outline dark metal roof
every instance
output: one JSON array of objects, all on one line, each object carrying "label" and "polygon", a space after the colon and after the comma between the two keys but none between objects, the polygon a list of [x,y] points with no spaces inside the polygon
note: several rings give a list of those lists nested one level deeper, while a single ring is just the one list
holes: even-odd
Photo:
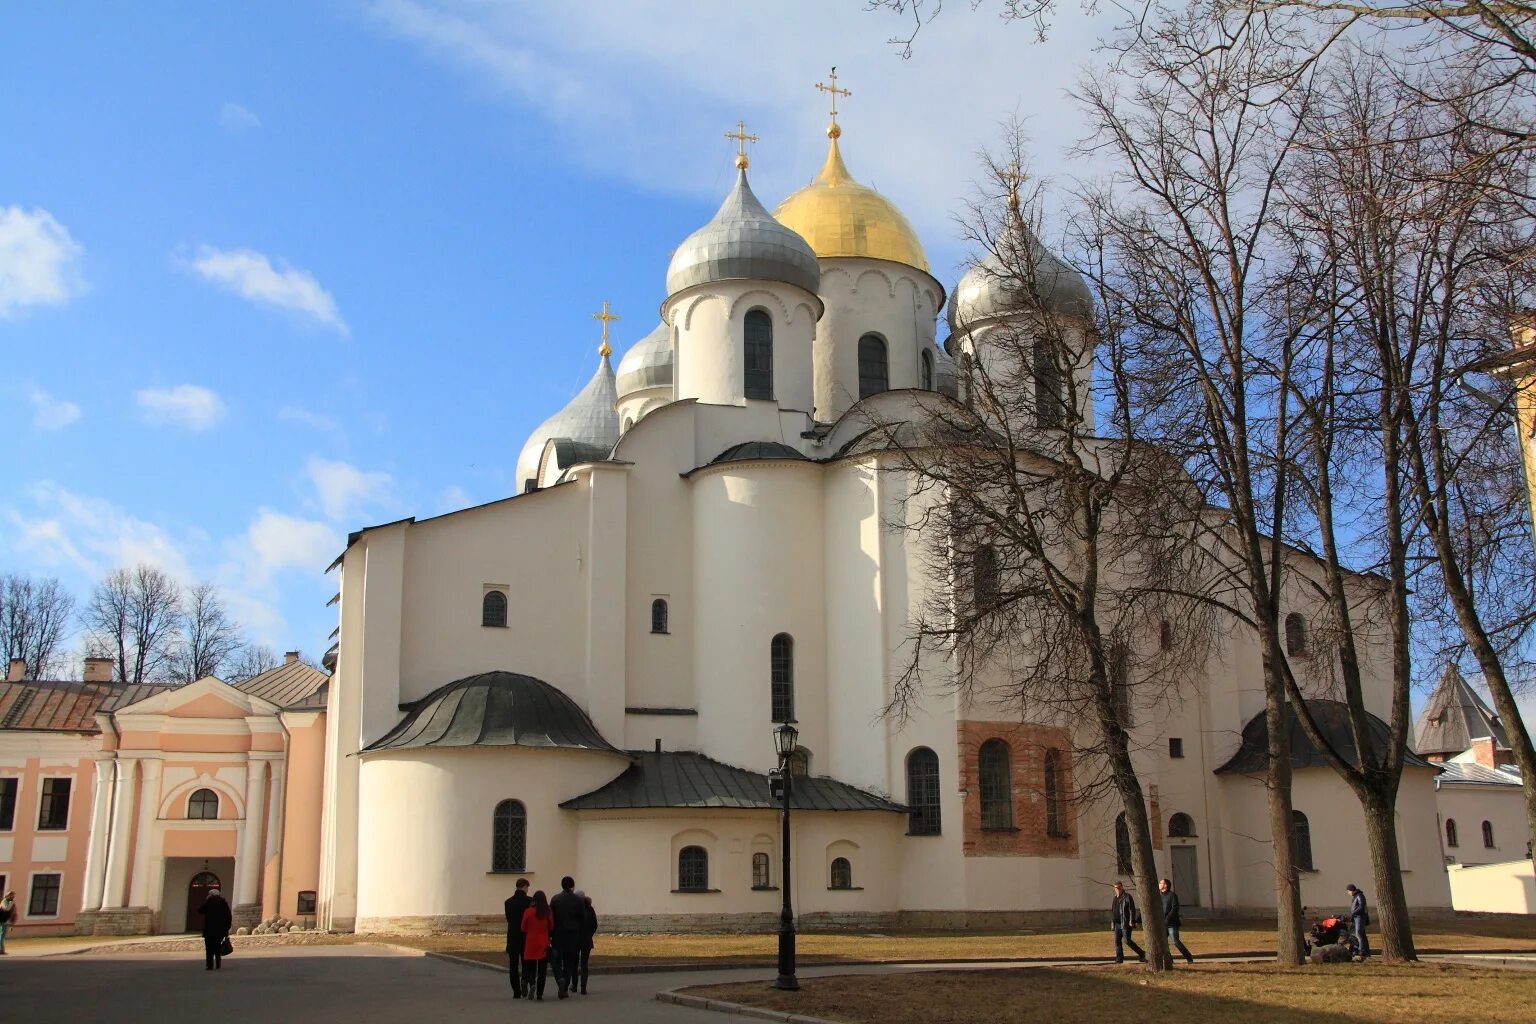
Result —
[{"label": "dark metal roof", "polygon": [[759,440],[746,442],[729,447],[711,460],[711,464],[758,459],[788,459],[800,461],[811,461],[798,450],[780,442]]},{"label": "dark metal roof", "polygon": [[[1268,737],[1265,716],[1260,712],[1244,726],[1240,747],[1225,764],[1215,769],[1215,773],[1257,774],[1266,771]],[[1358,758],[1350,732],[1347,706],[1339,701],[1318,699],[1307,702],[1313,719],[1333,749],[1349,762],[1358,764]],[[1294,707],[1287,705],[1287,719],[1292,767],[1296,769],[1328,766],[1326,755],[1312,744],[1303,730]],[[1388,725],[1375,716],[1368,714],[1369,729],[1373,747],[1378,751],[1385,749],[1389,734]],[[1435,769],[1434,765],[1410,752],[1405,755],[1405,765]]]},{"label": "dark metal roof", "polygon": [[232,685],[236,689],[280,707],[288,707],[304,703],[315,693],[327,685],[329,676],[296,659]]},{"label": "dark metal roof", "polygon": [[555,463],[557,468],[564,469],[579,463],[605,461],[612,454],[613,444],[597,444],[561,437],[552,439],[555,446]]},{"label": "dark metal roof", "polygon": [[404,721],[364,750],[401,749],[425,747],[500,746],[558,747],[597,750],[623,754],[603,738],[586,713],[564,693],[542,680],[513,672],[493,671],[450,682],[410,705]]},{"label": "dark metal roof", "polygon": [[1511,787],[1517,789],[1521,788],[1521,777],[1518,768],[1512,766],[1500,769],[1491,768],[1477,763],[1455,762],[1446,762],[1439,765],[1443,770],[1437,780],[1437,784],[1464,784],[1478,786],[1494,786]]},{"label": "dark metal roof", "polygon": [[[732,808],[773,810],[779,804],[770,798],[768,775],[731,766],[694,752],[636,752],[632,765],[614,780],[596,790],[561,803],[561,808],[575,810],[664,808]],[[798,777],[794,780],[791,804],[796,809],[830,811],[877,811],[906,812],[906,807],[843,782],[825,777]]]},{"label": "dark metal roof", "polygon": [[154,695],[172,687],[155,684],[127,685],[116,683],[93,683],[53,680],[0,683],[0,730],[47,731],[94,733],[99,732],[93,716],[99,712],[107,712]]},{"label": "dark metal roof", "polygon": [[1454,755],[1469,749],[1476,738],[1492,738],[1496,747],[1509,749],[1509,741],[1499,718],[1462,676],[1455,666],[1451,664],[1445,671],[1422,711],[1417,724],[1415,749],[1418,753]]}]

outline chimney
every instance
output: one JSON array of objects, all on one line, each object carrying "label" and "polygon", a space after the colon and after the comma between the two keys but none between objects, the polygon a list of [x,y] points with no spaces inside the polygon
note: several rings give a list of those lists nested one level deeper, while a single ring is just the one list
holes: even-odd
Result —
[{"label": "chimney", "polygon": [[284,664],[293,664],[299,662],[300,652],[298,651],[289,651],[285,653],[284,660]]},{"label": "chimney", "polygon": [[1491,769],[1497,767],[1493,738],[1488,737],[1473,739],[1471,749],[1475,763]]},{"label": "chimney", "polygon": [[84,659],[84,682],[111,682],[113,678],[114,659],[101,657],[89,657]]},{"label": "chimney", "polygon": [[21,658],[13,658],[9,661],[6,679],[7,682],[19,682],[25,680],[27,673],[27,665],[25,659]]}]

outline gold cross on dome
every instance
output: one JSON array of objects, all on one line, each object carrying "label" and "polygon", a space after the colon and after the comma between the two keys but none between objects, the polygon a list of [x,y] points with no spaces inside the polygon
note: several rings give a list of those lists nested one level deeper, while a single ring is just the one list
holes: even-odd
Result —
[{"label": "gold cross on dome", "polygon": [[609,324],[619,320],[620,316],[609,313],[609,302],[604,299],[602,312],[592,314],[592,318],[602,322],[602,342],[599,349],[600,356],[607,357],[611,355],[612,350],[609,344]]},{"label": "gold cross on dome", "polygon": [[851,97],[851,91],[838,88],[836,68],[834,65],[829,74],[830,84],[816,83],[815,87],[819,90],[830,94],[831,102],[830,114],[833,126],[836,126],[837,112],[837,100],[839,96]]},{"label": "gold cross on dome", "polygon": [[738,141],[738,151],[735,164],[738,169],[746,169],[749,163],[746,149],[747,143],[754,143],[759,140],[757,135],[745,133],[745,121],[738,121],[736,132],[726,133],[725,138]]}]

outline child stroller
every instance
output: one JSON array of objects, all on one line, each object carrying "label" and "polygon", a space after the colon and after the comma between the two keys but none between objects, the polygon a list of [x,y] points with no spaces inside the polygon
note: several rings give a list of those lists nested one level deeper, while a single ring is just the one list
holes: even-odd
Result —
[{"label": "child stroller", "polygon": [[1357,942],[1347,919],[1340,916],[1329,916],[1315,922],[1305,940],[1306,950],[1309,955],[1316,948],[1333,945],[1340,945],[1346,948],[1352,958],[1358,954]]}]

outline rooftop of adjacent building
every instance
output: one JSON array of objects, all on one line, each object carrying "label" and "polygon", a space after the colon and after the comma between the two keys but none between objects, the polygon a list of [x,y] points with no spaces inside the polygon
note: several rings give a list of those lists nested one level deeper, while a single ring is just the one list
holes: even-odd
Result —
[{"label": "rooftop of adjacent building", "polygon": [[1509,749],[1509,741],[1502,722],[1479,693],[1473,688],[1453,664],[1446,668],[1418,719],[1414,747],[1420,755],[1449,758],[1473,748],[1476,741],[1482,739],[1490,740],[1495,749]]}]

